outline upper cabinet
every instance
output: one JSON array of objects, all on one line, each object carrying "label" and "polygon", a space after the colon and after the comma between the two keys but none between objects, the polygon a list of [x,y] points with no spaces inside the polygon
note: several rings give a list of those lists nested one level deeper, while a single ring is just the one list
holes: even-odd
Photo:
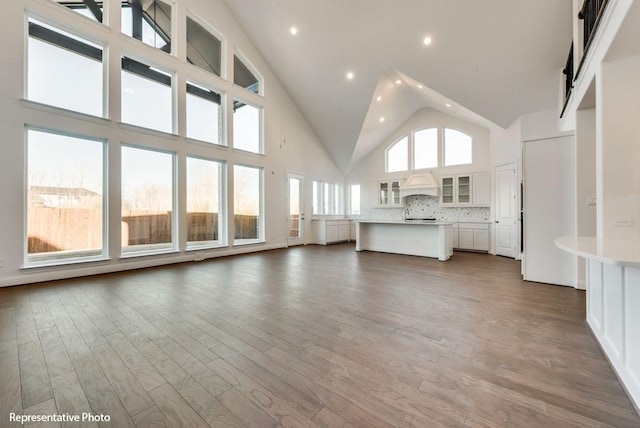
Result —
[{"label": "upper cabinet", "polygon": [[372,187],[375,192],[375,196],[374,200],[377,201],[377,207],[399,207],[403,205],[403,202],[400,196],[400,180],[384,180],[386,181],[373,182]]},{"label": "upper cabinet", "polygon": [[471,174],[461,174],[442,177],[441,186],[441,205],[446,206],[490,206],[491,185],[490,172],[479,172]]}]

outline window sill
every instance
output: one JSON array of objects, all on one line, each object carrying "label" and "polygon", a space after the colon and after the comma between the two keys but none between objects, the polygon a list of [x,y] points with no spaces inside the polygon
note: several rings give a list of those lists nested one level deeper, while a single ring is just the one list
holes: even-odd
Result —
[{"label": "window sill", "polygon": [[209,142],[209,141],[202,140],[186,137],[184,139],[187,143],[201,146],[206,147],[213,148],[226,151],[229,149],[229,146],[221,144]]},{"label": "window sill", "polygon": [[173,133],[144,127],[139,125],[131,124],[123,122],[118,122],[118,126],[122,129],[130,131],[138,132],[154,136],[157,136],[167,138],[175,139],[180,136]]},{"label": "window sill", "polygon": [[96,116],[63,108],[26,99],[20,99],[20,104],[24,107],[32,109],[65,116],[73,118],[87,121],[104,125],[108,125],[112,122],[105,117]]},{"label": "window sill", "polygon": [[233,246],[235,247],[251,245],[258,244],[264,244],[267,242],[266,241],[261,239],[258,239],[254,240],[235,240]]},{"label": "window sill", "polygon": [[260,158],[265,158],[266,156],[264,153],[254,152],[246,150],[235,148],[232,149],[234,153],[238,153],[240,154],[254,156]]},{"label": "window sill", "polygon": [[179,254],[180,252],[172,247],[168,249],[149,250],[143,251],[134,251],[121,254],[120,260],[135,259],[142,257],[154,256],[159,255],[166,255]]},{"label": "window sill", "polygon": [[188,245],[185,251],[188,252],[197,251],[208,250],[221,249],[228,248],[230,247],[226,244],[191,244],[193,245]]},{"label": "window sill", "polygon": [[108,257],[104,257],[100,256],[98,257],[93,257],[81,258],[62,260],[55,260],[36,262],[28,262],[23,265],[20,269],[25,271],[36,270],[40,270],[50,268],[64,267],[64,268],[75,265],[79,266],[89,264],[103,264],[109,262],[111,259]]}]

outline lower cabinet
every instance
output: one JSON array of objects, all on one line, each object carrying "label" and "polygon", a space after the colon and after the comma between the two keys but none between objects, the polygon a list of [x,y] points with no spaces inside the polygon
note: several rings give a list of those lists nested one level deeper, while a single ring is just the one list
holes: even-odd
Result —
[{"label": "lower cabinet", "polygon": [[351,238],[351,221],[347,220],[312,220],[312,227],[314,234],[314,241],[318,244],[324,245],[333,243],[349,241]]},{"label": "lower cabinet", "polygon": [[453,226],[453,247],[456,249],[489,252],[489,223],[461,223]]}]

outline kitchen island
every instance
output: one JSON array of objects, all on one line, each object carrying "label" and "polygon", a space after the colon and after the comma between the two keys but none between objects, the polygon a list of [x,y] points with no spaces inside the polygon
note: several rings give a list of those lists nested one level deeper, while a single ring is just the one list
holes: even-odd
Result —
[{"label": "kitchen island", "polygon": [[389,221],[361,220],[356,222],[356,251],[374,251],[437,258],[442,261],[446,261],[453,253],[452,223],[436,221]]}]

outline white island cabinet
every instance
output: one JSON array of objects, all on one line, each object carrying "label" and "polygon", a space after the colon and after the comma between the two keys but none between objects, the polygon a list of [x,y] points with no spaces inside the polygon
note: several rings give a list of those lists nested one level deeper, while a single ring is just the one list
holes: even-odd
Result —
[{"label": "white island cabinet", "polygon": [[350,221],[342,219],[338,220],[312,219],[312,230],[315,238],[314,241],[318,244],[325,245],[333,243],[344,242],[351,240],[350,231]]},{"label": "white island cabinet", "polygon": [[562,237],[555,240],[557,247],[569,253],[586,258],[587,291],[586,295],[587,311],[586,315],[587,323],[636,406],[640,409],[640,242],[633,240],[609,240],[592,237]]},{"label": "white island cabinet", "polygon": [[356,252],[365,250],[437,258],[442,261],[446,261],[453,253],[453,246],[452,223],[444,222],[414,222],[392,221],[358,221],[356,229]]}]

